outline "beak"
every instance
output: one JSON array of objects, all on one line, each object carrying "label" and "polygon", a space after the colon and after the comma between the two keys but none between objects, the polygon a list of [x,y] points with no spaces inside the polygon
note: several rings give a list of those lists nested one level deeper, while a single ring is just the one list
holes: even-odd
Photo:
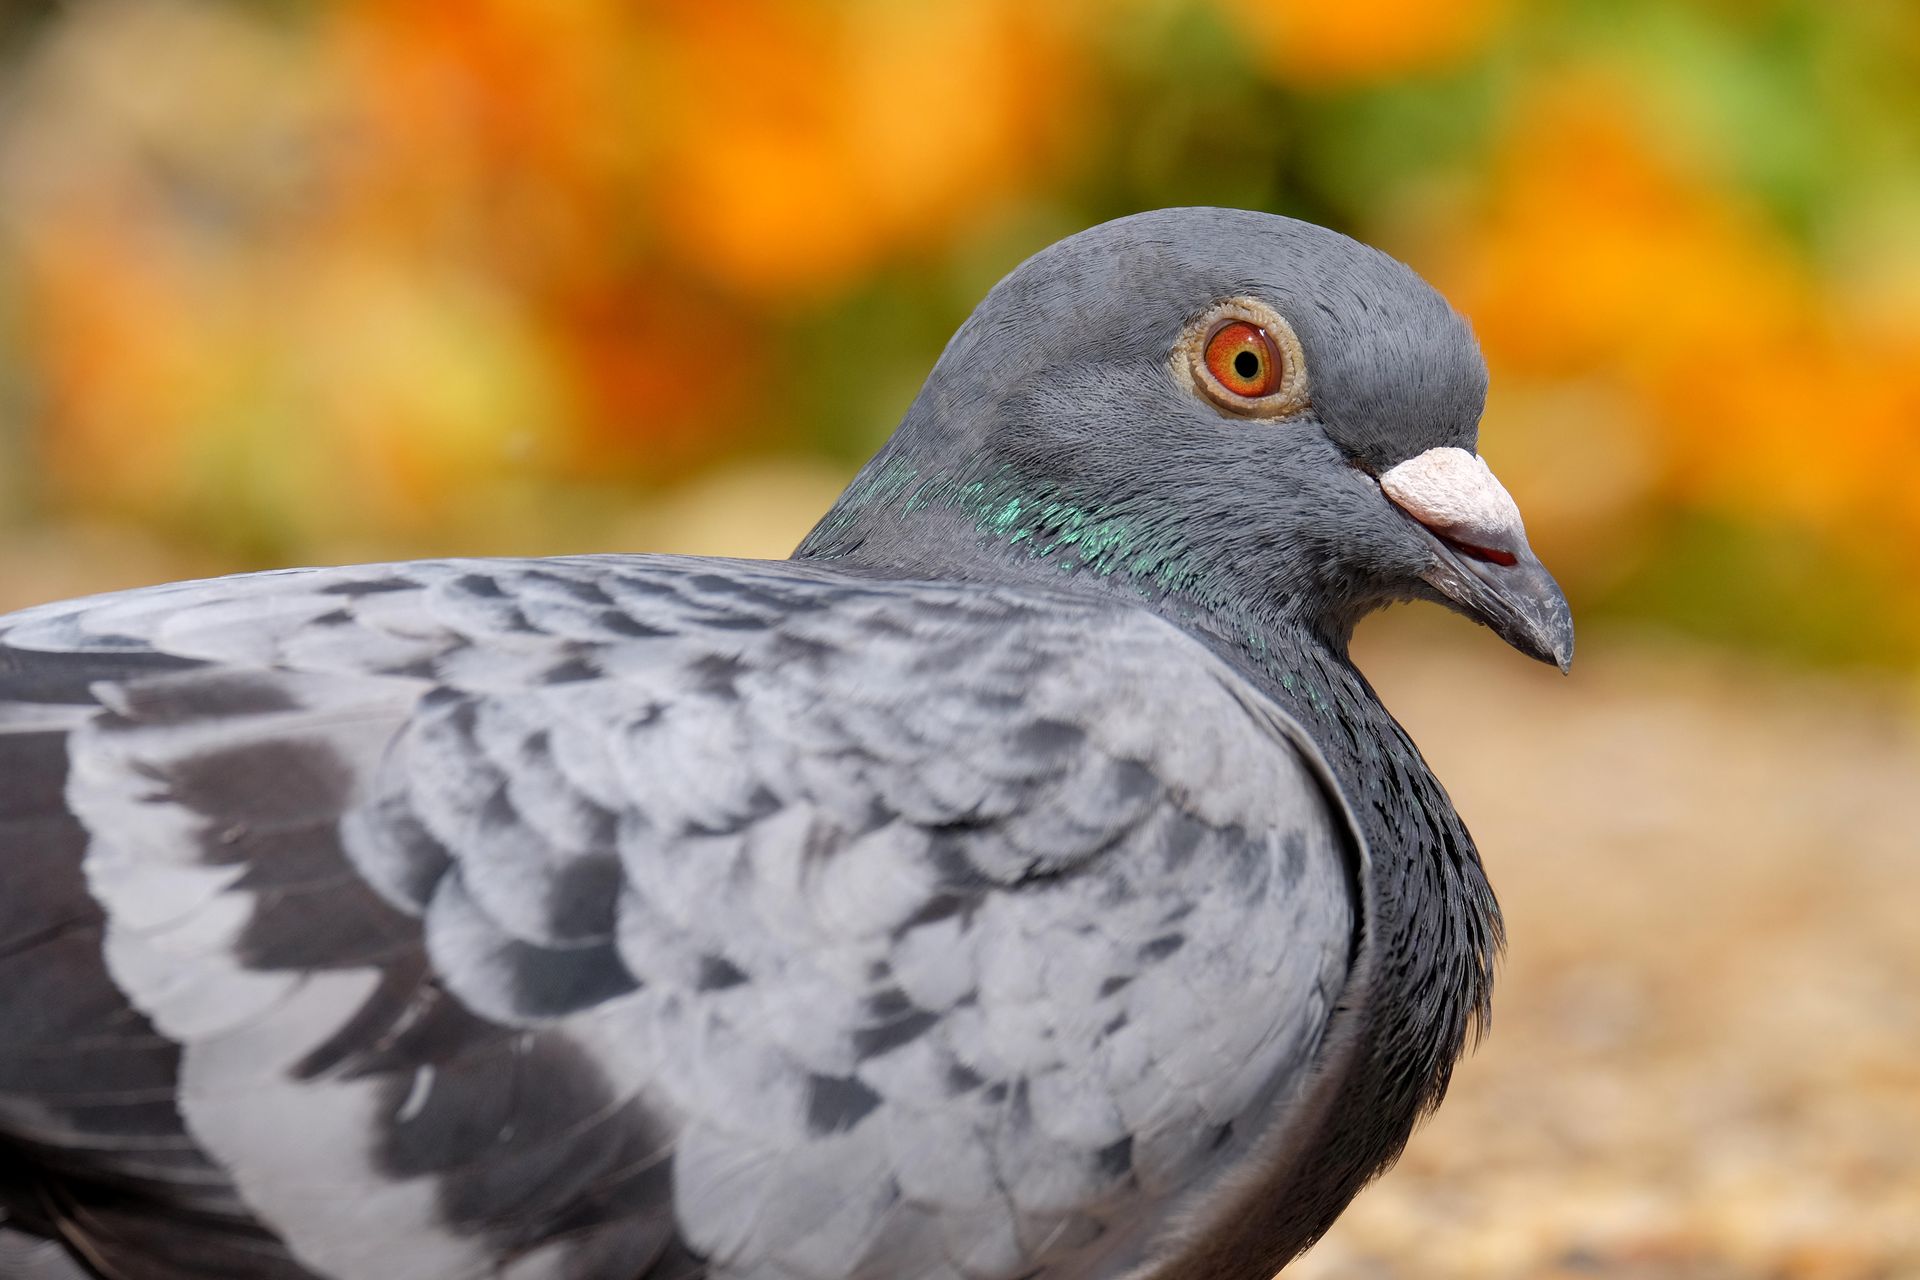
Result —
[{"label": "beak", "polygon": [[1574,628],[1565,594],[1528,546],[1518,507],[1481,458],[1458,448],[1435,448],[1399,464],[1379,476],[1383,494],[1430,534],[1434,544],[1434,558],[1421,577],[1460,612],[1486,625],[1521,653],[1568,671],[1574,651]]}]

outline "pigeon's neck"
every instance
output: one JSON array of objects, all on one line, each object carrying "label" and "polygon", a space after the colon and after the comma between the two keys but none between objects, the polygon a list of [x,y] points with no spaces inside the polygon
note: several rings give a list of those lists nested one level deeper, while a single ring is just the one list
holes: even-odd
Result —
[{"label": "pigeon's neck", "polygon": [[1257,595],[1154,521],[1151,512],[1122,506],[1087,507],[1043,487],[1021,485],[1006,471],[934,474],[885,453],[871,462],[795,554],[905,578],[1038,582],[1108,592],[1151,609],[1201,640],[1292,716],[1322,751],[1366,840],[1370,856],[1365,889],[1371,937],[1393,951],[1393,963],[1374,966],[1370,989],[1351,994],[1366,1020],[1334,1120],[1350,1129],[1338,1144],[1344,1168],[1319,1188],[1329,1196],[1327,1223],[1373,1174],[1397,1156],[1418,1119],[1440,1101],[1454,1062],[1488,1012],[1493,966],[1503,938],[1500,914],[1471,838],[1414,744],[1347,656],[1354,615],[1328,609],[1305,584],[1267,584]]},{"label": "pigeon's neck", "polygon": [[889,447],[867,465],[795,552],[795,556],[902,579],[1034,583],[1108,593],[1161,614],[1223,656],[1321,737],[1324,726],[1387,715],[1347,660],[1347,643],[1356,616],[1330,607],[1301,569],[1299,582],[1274,581],[1287,566],[1268,562],[1258,583],[1241,580],[1245,567],[1219,561],[1232,554],[1192,544],[1150,499],[1088,503],[1056,486],[1021,477],[1010,465],[930,467],[914,455],[895,456]]},{"label": "pigeon's neck", "polygon": [[798,548],[794,556],[905,578],[980,581],[1027,581],[1111,592],[1162,612],[1191,631],[1220,633],[1258,648],[1270,634],[1298,629],[1321,631],[1330,645],[1342,650],[1348,622],[1323,627],[1314,594],[1305,583],[1263,583],[1258,607],[1247,603],[1255,594],[1234,581],[1233,567],[1217,563],[1182,536],[1149,493],[1127,500],[1089,503],[1055,484],[1033,481],[1008,464],[930,466],[913,454],[894,454],[889,448],[870,462]]}]

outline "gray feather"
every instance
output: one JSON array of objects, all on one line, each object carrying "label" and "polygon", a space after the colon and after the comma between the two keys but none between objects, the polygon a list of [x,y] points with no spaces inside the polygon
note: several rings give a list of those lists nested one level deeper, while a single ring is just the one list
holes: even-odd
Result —
[{"label": "gray feather", "polygon": [[[165,614],[122,600],[19,617],[6,640],[75,645],[103,610],[119,645],[138,626],[204,667],[100,688],[108,712],[73,734],[73,809],[94,835],[87,858],[106,912],[105,955],[135,1005],[184,1048],[179,1103],[195,1135],[299,1258],[332,1276],[390,1274],[396,1259],[443,1276],[479,1275],[531,1240],[447,1203],[468,1156],[399,1176],[376,1157],[491,1042],[584,1056],[605,1098],[577,1120],[526,1099],[464,1121],[552,1152],[525,1172],[579,1165],[586,1145],[616,1142],[623,1107],[646,1119],[672,1199],[653,1207],[718,1276],[836,1276],[849,1258],[977,1275],[983,1213],[1020,1268],[1064,1262],[1107,1233],[1136,1233],[1208,1159],[1203,1142],[1169,1135],[1252,1105],[1259,1084],[1310,1059],[1324,1013],[1307,997],[1341,980],[1351,929],[1342,852],[1317,781],[1292,743],[1228,694],[1217,661],[1166,624],[1076,596],[1007,589],[957,617],[946,588],[848,583],[823,570],[639,559],[415,565],[239,579],[172,594]],[[1224,940],[1262,919],[1263,941],[1237,950],[1168,944],[1156,921],[1195,898],[1217,902]],[[398,635],[470,656],[462,679],[422,680],[417,647],[393,670]],[[470,1032],[425,1034],[396,1051],[437,987],[457,1001]],[[540,1176],[555,1231],[597,1194]],[[1253,1031],[1230,1042],[1192,1035],[1217,999]],[[1249,830],[1298,830],[1313,856],[1289,868]],[[318,845],[291,881],[275,845],[311,829]],[[1190,723],[1192,741],[1168,753],[1134,721]],[[917,634],[953,647],[942,671],[920,670]],[[523,673],[570,660],[594,673],[546,684]],[[1168,815],[1207,794],[1172,856]],[[1262,1065],[1226,1080],[1208,1064],[1224,1052]],[[1167,1170],[1103,1156],[1123,1140]],[[1232,761],[1261,761],[1258,784],[1231,784]],[[1097,668],[1080,657],[1086,629],[1105,636]],[[518,606],[596,597],[596,609]],[[1018,708],[981,692],[1022,685]],[[478,663],[500,641],[507,675]],[[323,615],[327,646],[300,643]],[[630,1230],[617,1206],[602,1230]],[[811,661],[786,660],[803,634]],[[1221,864],[1252,868],[1222,885]]]}]

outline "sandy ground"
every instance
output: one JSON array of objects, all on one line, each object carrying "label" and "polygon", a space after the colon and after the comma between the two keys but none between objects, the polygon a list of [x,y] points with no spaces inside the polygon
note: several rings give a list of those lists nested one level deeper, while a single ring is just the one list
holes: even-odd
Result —
[{"label": "sandy ground", "polygon": [[[1510,935],[1491,1039],[1460,1068],[1451,1097],[1394,1170],[1361,1197],[1324,1243],[1288,1272],[1289,1280],[1920,1280],[1920,684],[1866,683],[1790,673],[1696,651],[1586,632],[1572,679],[1514,656],[1487,634],[1433,610],[1400,610],[1363,633],[1359,659],[1435,765],[1475,832],[1507,913]],[[16,539],[0,559],[0,607],[218,568],[165,559],[136,537],[70,533],[38,544]],[[737,484],[695,494],[685,509],[758,516],[683,530],[678,508],[639,526],[626,544],[778,556],[820,507],[820,495]]]},{"label": "sandy ground", "polygon": [[1459,1069],[1451,1096],[1396,1169],[1363,1194],[1324,1242],[1287,1275],[1315,1280],[1421,1280],[1604,1277],[1638,1280],[1907,1280],[1920,1277],[1920,722],[1912,686],[1859,684],[1785,673],[1650,643],[1588,643],[1570,679],[1529,665],[1452,619],[1405,616],[1362,638],[1361,661],[1421,745],[1474,830],[1506,911],[1510,935],[1490,1040]]}]

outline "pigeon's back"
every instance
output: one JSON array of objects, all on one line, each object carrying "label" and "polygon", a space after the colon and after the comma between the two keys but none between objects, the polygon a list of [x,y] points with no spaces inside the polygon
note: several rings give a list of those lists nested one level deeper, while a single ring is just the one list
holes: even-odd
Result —
[{"label": "pigeon's back", "polygon": [[655,1277],[902,1280],[1120,1275],[1181,1215],[1202,1230],[1243,1171],[1284,1149],[1355,950],[1358,849],[1309,745],[1197,642],[1145,611],[1067,591],[874,581],[803,565],[608,556],[301,571],[163,588],[32,610],[0,623],[0,1254],[54,1277],[615,1280]]}]

